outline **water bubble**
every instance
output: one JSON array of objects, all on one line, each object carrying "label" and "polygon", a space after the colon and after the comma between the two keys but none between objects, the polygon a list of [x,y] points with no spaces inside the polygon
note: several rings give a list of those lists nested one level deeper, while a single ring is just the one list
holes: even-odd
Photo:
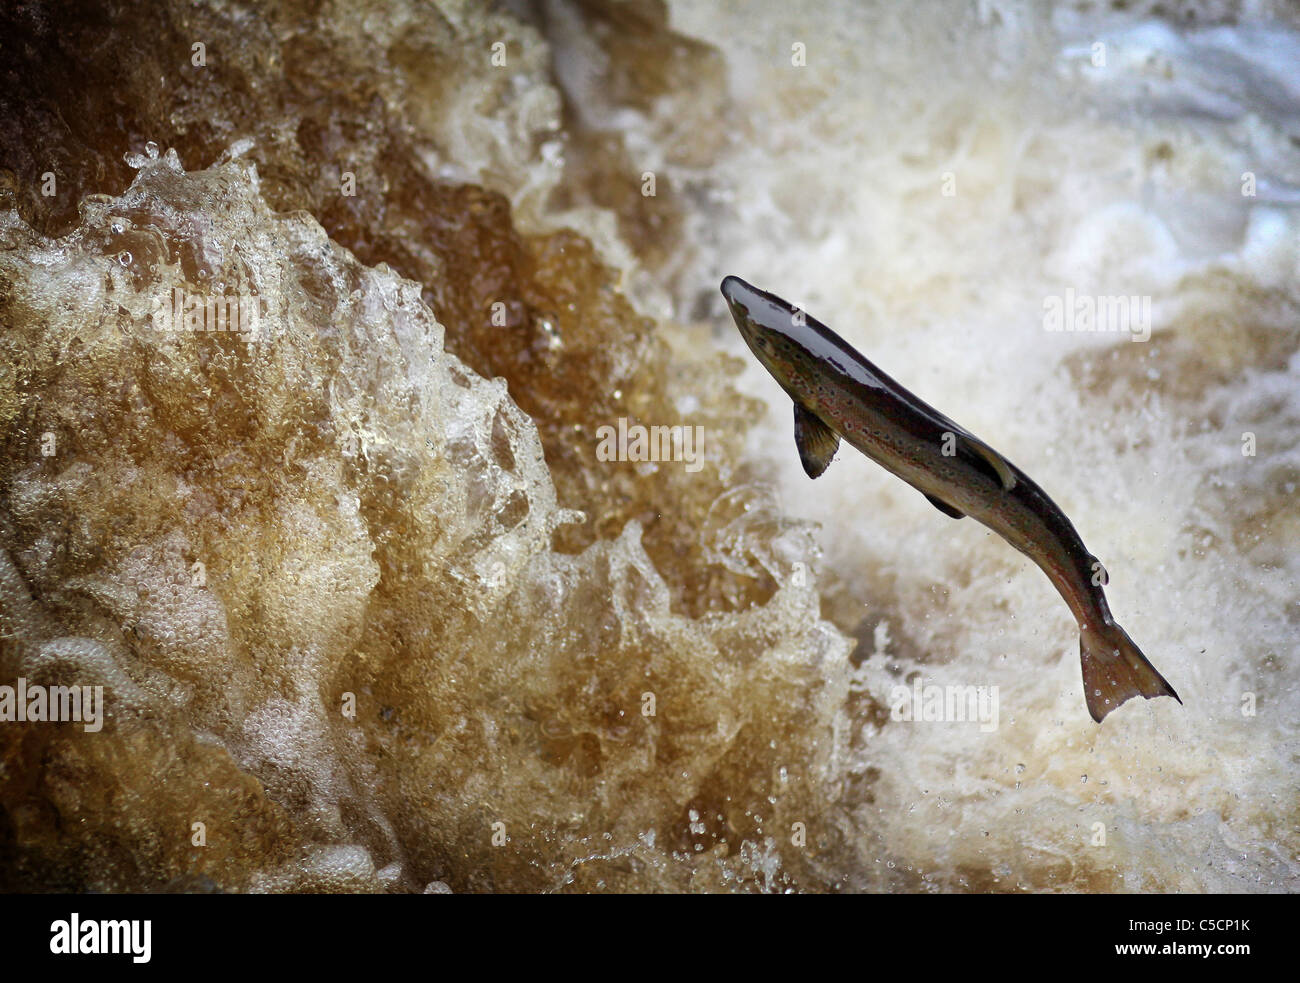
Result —
[{"label": "water bubble", "polygon": [[157,143],[153,141],[148,141],[145,146],[145,151],[151,159],[157,159],[159,155],[159,149]]},{"label": "water bubble", "polygon": [[130,265],[133,259],[132,254],[128,251],[122,251],[117,257],[119,263],[125,267]]},{"label": "water bubble", "polygon": [[558,327],[554,322],[552,318],[548,316],[543,316],[538,319],[538,325],[546,337],[548,347],[553,349],[558,348],[562,345],[562,338]]}]

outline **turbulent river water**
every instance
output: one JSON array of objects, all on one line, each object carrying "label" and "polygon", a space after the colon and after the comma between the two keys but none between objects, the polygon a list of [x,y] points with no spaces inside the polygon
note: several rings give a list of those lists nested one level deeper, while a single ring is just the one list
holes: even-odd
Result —
[{"label": "turbulent river water", "polygon": [[[52,1],[0,13],[0,440],[0,687],[0,856],[0,885],[10,890],[447,891],[1293,891],[1300,887],[1300,594],[1300,18],[1284,3],[715,3],[538,2],[103,6],[94,17]],[[1097,726],[1083,703],[1076,624],[1042,572],[979,524],[953,520],[851,449],[813,483],[798,465],[787,398],[744,348],[717,289],[728,273],[780,294],[828,324],[896,379],[1000,450],[1053,496],[1106,567],[1114,614],[1183,698],[1129,702]],[[16,705],[23,690],[102,692],[102,720],[52,722]]]}]

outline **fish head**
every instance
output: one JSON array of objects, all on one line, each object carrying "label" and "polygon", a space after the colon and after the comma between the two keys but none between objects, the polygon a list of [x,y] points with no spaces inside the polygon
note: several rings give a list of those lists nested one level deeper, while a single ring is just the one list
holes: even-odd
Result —
[{"label": "fish head", "polygon": [[793,338],[792,333],[797,327],[797,310],[735,276],[728,276],[722,281],[721,290],[740,333],[760,363],[779,379],[788,371]]},{"label": "fish head", "polygon": [[723,280],[720,288],[742,337],[761,364],[789,391],[799,388],[800,380],[811,375],[810,368],[819,360],[838,362],[844,346],[819,322],[779,297],[757,288],[734,275]]},{"label": "fish head", "polygon": [[778,296],[757,288],[735,276],[728,276],[722,282],[721,289],[738,328],[759,361],[796,399],[800,394],[796,391],[813,380],[835,374],[846,375],[867,386],[880,386],[878,371],[866,361],[843,339],[818,320]]}]

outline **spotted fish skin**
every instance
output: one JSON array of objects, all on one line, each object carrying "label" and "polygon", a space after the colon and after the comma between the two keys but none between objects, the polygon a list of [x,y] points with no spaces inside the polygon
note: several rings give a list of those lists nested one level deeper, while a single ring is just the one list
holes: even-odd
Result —
[{"label": "spotted fish skin", "polygon": [[1092,718],[1098,722],[1131,696],[1180,698],[1111,616],[1102,587],[1108,581],[1105,569],[1086,549],[1071,522],[1045,492],[1022,471],[988,445],[898,384],[822,323],[782,299],[729,275],[720,286],[739,331],[756,357],[794,402],[796,443],[806,472],[815,479],[828,467],[841,439],[925,495],[940,511],[957,519],[967,515],[989,528],[1037,564],[1056,587],[1079,624],[1084,695]]}]

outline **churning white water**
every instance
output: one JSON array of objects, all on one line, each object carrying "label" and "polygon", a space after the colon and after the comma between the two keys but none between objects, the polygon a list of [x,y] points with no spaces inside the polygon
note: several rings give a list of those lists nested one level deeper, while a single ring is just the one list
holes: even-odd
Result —
[{"label": "churning white water", "polygon": [[[77,37],[90,66],[130,51],[136,70],[67,138],[65,199],[41,197],[29,162],[1,176],[0,316],[5,328],[0,384],[0,684],[103,686],[102,732],[24,721],[0,729],[0,882],[32,890],[577,891],[1283,891],[1300,889],[1300,603],[1300,16],[1280,3],[1134,3],[1117,12],[1061,3],[678,2],[633,4],[353,1],[320,7],[218,5],[146,23],[125,9],[111,45],[90,28]],[[729,273],[788,299],[828,324],[890,375],[1006,455],[1051,494],[1107,569],[1113,614],[1183,699],[1132,700],[1095,725],[1083,699],[1076,623],[1041,571],[973,520],[955,521],[850,448],[814,483],[797,463],[789,402],[740,341],[717,288]],[[153,62],[199,15],[233,58],[198,84],[156,90]],[[254,341],[202,324],[203,303],[159,326],[160,305],[240,294],[266,313]],[[645,424],[690,428],[691,457],[631,455],[624,436]],[[71,116],[62,77],[16,123]],[[114,176],[129,116],[131,174]]]},{"label": "churning white water", "polygon": [[[1082,869],[1106,872],[1096,885],[1117,890],[1294,890],[1297,884],[1300,508],[1300,30],[1274,22],[1208,26],[1029,3],[845,4],[673,4],[673,25],[724,50],[733,94],[727,159],[711,175],[714,209],[696,231],[704,269],[740,275],[815,314],[905,385],[999,449],[1049,491],[1109,570],[1112,611],[1184,700],[1131,701],[1098,727],[1084,708],[1075,622],[1040,570],[981,526],[944,517],[915,492],[848,448],[815,484],[802,473],[793,444],[790,403],[727,325],[719,340],[747,362],[743,386],[770,405],[752,449],[779,464],[784,508],[819,523],[825,566],[861,609],[865,683],[882,702],[899,683],[998,687],[1000,726],[922,721],[883,727],[861,754],[883,775],[872,802],[857,804],[897,863],[950,875],[991,866],[998,889],[1066,882]],[[1047,312],[1066,297],[1149,297],[1150,339],[1133,330],[1049,331]]]}]

